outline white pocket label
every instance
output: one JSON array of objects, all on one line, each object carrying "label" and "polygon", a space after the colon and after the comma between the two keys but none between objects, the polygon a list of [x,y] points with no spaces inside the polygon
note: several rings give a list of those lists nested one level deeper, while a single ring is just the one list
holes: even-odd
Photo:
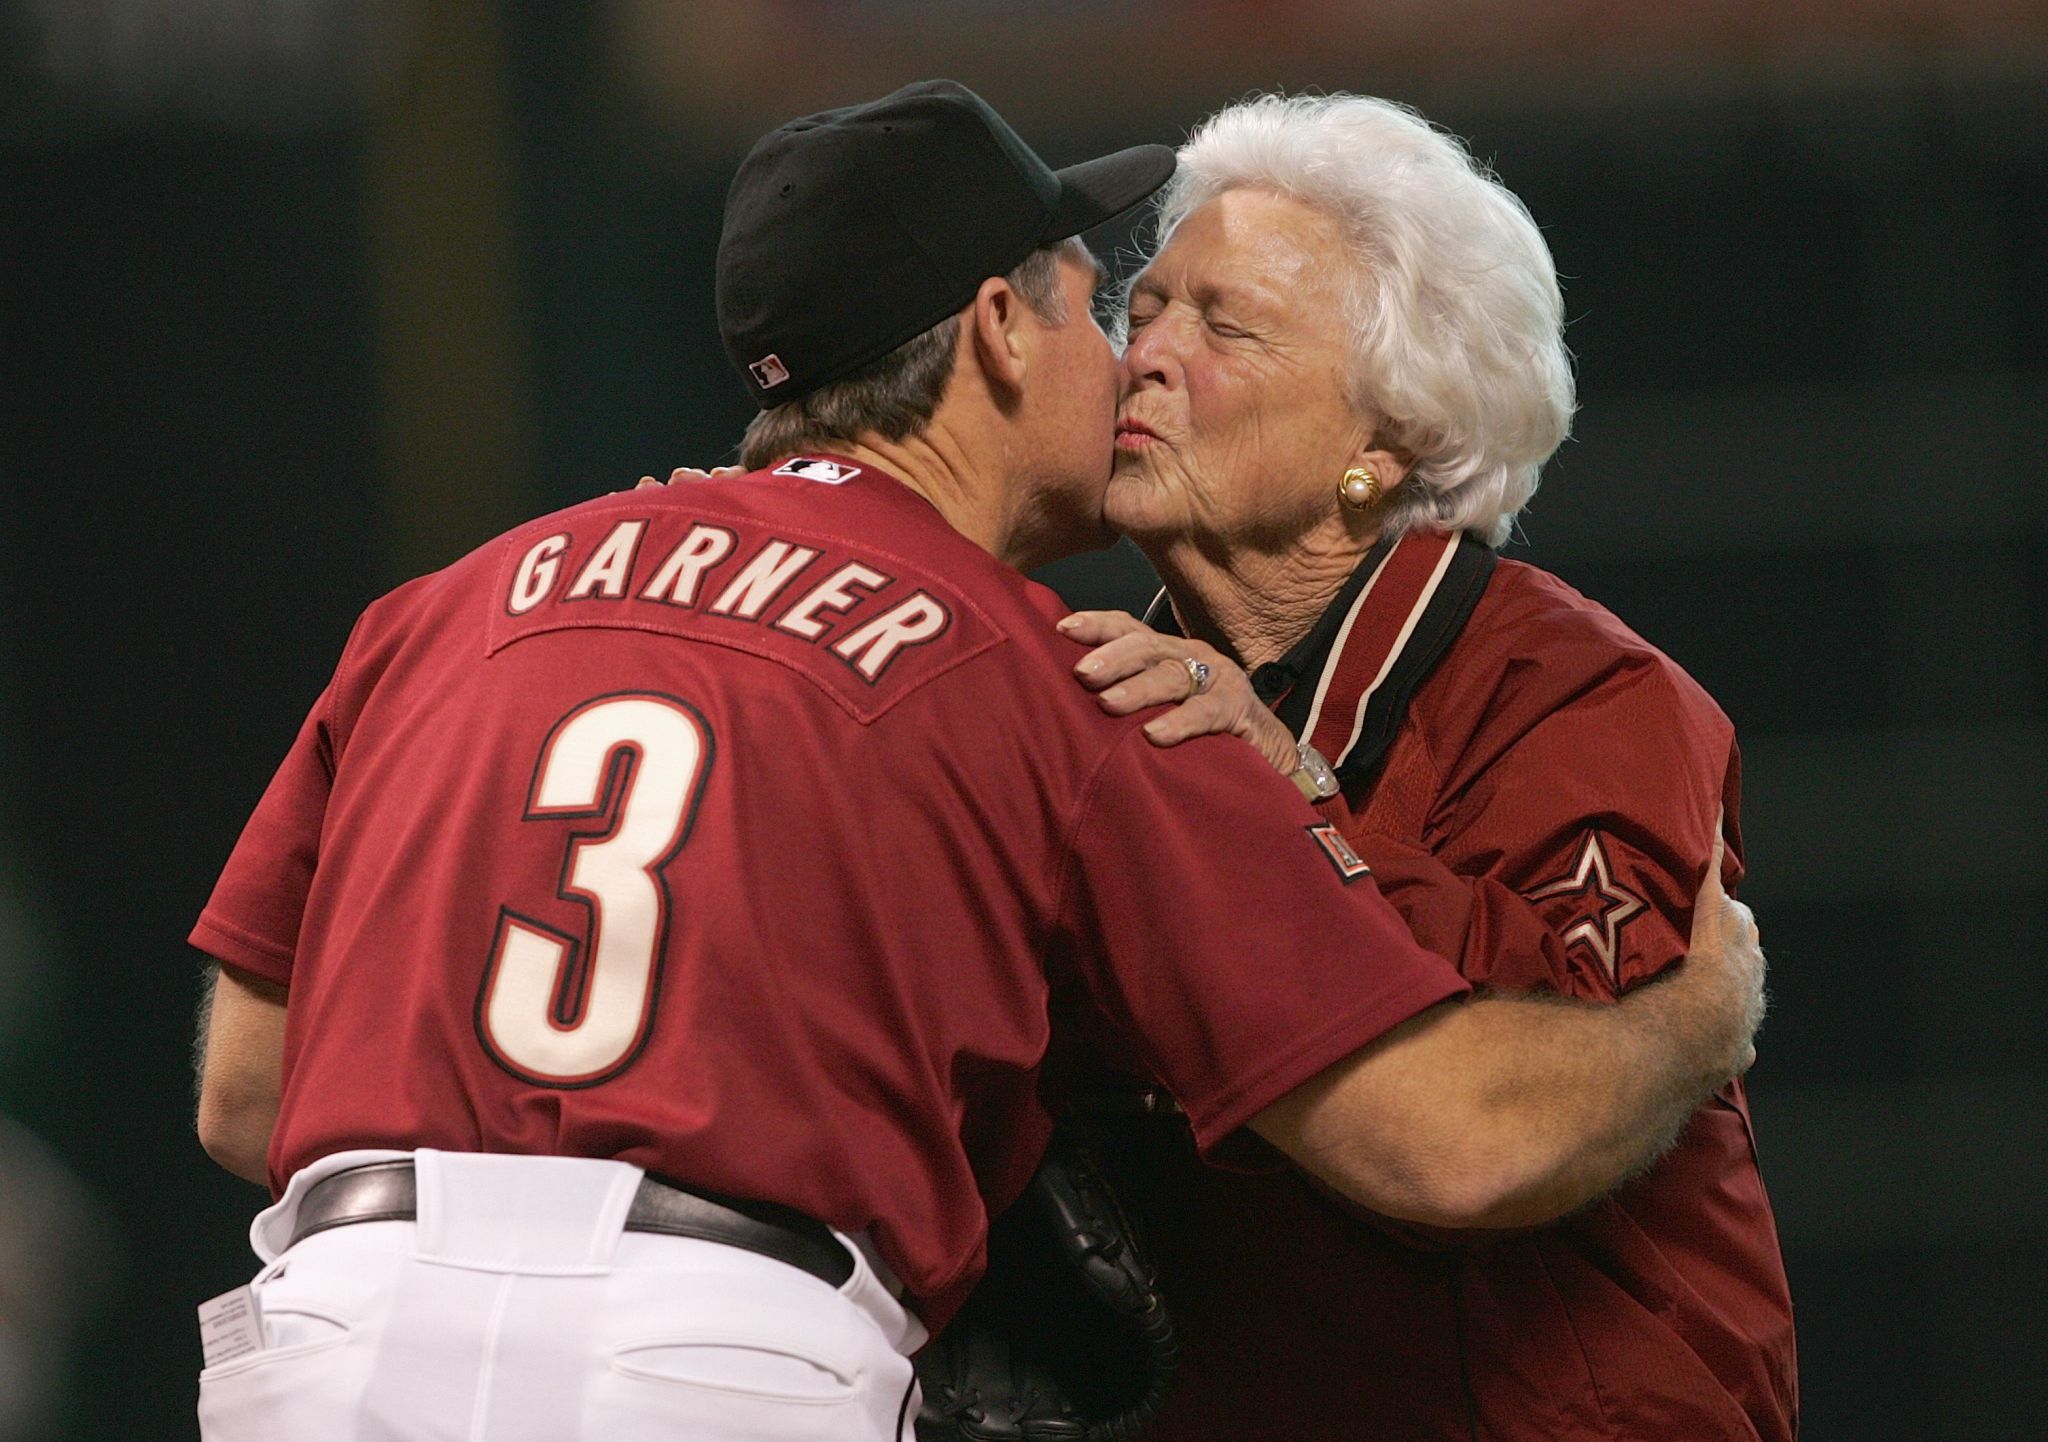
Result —
[{"label": "white pocket label", "polygon": [[211,1367],[256,1353],[265,1346],[259,1305],[251,1286],[245,1285],[201,1304],[197,1309],[203,1354],[203,1366]]}]

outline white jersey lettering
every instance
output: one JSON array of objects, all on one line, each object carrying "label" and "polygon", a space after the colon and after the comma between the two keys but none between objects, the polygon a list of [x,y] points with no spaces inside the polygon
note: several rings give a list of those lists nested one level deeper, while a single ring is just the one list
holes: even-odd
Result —
[{"label": "white jersey lettering", "polygon": [[848,634],[832,647],[833,652],[847,662],[871,684],[879,680],[882,673],[903,649],[933,641],[952,624],[948,610],[927,592],[920,591]]},{"label": "white jersey lettering", "polygon": [[807,594],[775,622],[778,628],[815,642],[822,637],[828,623],[816,619],[819,611],[843,612],[863,598],[852,587],[870,593],[889,584],[889,577],[858,562],[850,562],[840,568]]},{"label": "white jersey lettering", "polygon": [[503,908],[483,979],[477,1026],[483,1043],[500,1064],[523,1078],[545,1085],[589,1085],[629,1065],[647,1037],[669,915],[669,897],[659,871],[680,849],[710,762],[711,738],[700,716],[674,698],[652,693],[596,698],[560,721],[542,745],[525,819],[529,820],[604,818],[603,832],[571,832],[559,895],[586,905],[591,920],[585,937],[571,937]]},{"label": "white jersey lettering", "polygon": [[777,540],[768,543],[747,562],[709,608],[711,613],[756,621],[763,610],[787,584],[819,554],[817,550]]},{"label": "white jersey lettering", "polygon": [[508,613],[515,616],[524,615],[542,602],[552,590],[558,577],[561,557],[569,542],[568,534],[555,534],[535,543],[525,554],[516,570],[507,600]]},{"label": "white jersey lettering", "polygon": [[625,594],[639,543],[647,521],[635,519],[619,522],[587,562],[567,593],[566,599],[575,600],[588,598],[621,599]]},{"label": "white jersey lettering", "polygon": [[[746,532],[734,525],[644,515],[609,521],[593,547],[576,546],[566,531],[533,542],[509,572],[507,612],[519,632],[591,623],[662,631],[683,626],[678,610],[756,624],[773,634],[828,651],[872,687],[905,651],[934,641],[952,629],[956,617],[931,589],[916,588],[916,581],[834,547]],[[564,607],[560,616],[533,614],[550,600]],[[517,950],[533,943],[515,935],[511,943]]]},{"label": "white jersey lettering", "polygon": [[695,525],[663,561],[653,577],[639,593],[642,599],[683,607],[693,606],[705,573],[728,557],[737,543],[735,533],[723,527],[700,523]]}]

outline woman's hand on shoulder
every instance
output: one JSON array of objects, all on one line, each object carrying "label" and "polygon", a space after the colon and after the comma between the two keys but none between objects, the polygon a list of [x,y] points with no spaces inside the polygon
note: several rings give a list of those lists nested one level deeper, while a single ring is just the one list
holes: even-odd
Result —
[{"label": "woman's hand on shoulder", "polygon": [[1293,736],[1256,695],[1242,667],[1202,641],[1160,634],[1123,611],[1080,611],[1065,617],[1057,626],[1065,636],[1093,648],[1073,668],[1078,682],[1094,692],[1105,713],[1121,716],[1159,705],[1174,708],[1148,721],[1143,729],[1151,743],[1166,748],[1198,736],[1223,733],[1245,739],[1281,774],[1292,774],[1299,764]]},{"label": "woman's hand on shoulder", "polygon": [[724,479],[745,474],[744,468],[739,466],[717,466],[707,471],[695,468],[681,467],[675,469],[666,482],[660,481],[651,475],[643,475],[636,484],[636,489],[672,484],[694,482],[716,479]]}]

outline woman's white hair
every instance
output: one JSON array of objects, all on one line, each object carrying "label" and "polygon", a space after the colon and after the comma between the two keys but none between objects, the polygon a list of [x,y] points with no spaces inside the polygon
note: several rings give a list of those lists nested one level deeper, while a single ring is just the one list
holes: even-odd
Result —
[{"label": "woman's white hair", "polygon": [[1537,486],[1541,467],[1568,434],[1575,396],[1570,358],[1563,341],[1562,300],[1551,255],[1527,209],[1453,137],[1398,103],[1341,94],[1322,97],[1263,96],[1230,106],[1202,123],[1179,152],[1178,169],[1161,198],[1159,244],[1197,207],[1230,189],[1254,187],[1285,194],[1336,219],[1350,243],[1352,402],[1382,418],[1377,441],[1414,457],[1407,481],[1390,495],[1385,530],[1391,535],[1413,528],[1469,531],[1497,548]]}]

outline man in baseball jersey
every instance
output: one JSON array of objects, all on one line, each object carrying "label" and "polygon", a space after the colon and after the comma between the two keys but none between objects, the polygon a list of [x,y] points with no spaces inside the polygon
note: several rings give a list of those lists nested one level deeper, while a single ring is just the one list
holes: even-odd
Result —
[{"label": "man in baseball jersey", "polygon": [[[1420,948],[1291,787],[1251,751],[1223,737],[1164,752],[1063,681],[1080,649],[1052,629],[1064,607],[1012,570],[1096,543],[1117,386],[1114,356],[1088,309],[1098,271],[1071,236],[1134,205],[1167,178],[1171,152],[1144,146],[1054,173],[970,92],[938,81],[789,124],[754,147],[730,194],[718,274],[722,336],[764,411],[742,481],[612,495],[527,524],[371,605],[245,832],[192,937],[221,963],[202,1075],[201,1138],[219,1161],[278,1195],[251,1230],[265,1267],[251,1287],[207,1307],[201,1421],[208,1438],[907,1438],[914,1393],[908,1355],[955,1310],[981,1270],[987,1220],[1025,1186],[1051,1126],[1039,1093],[1055,998],[1095,1013],[1185,1107],[1205,1151],[1249,1128],[1365,1205],[1425,1224],[1546,1217],[1610,1186],[1747,1059],[1761,979],[1748,919],[1707,879],[1696,964],[1618,1008],[1474,1002],[1452,966]],[[1540,1119],[1524,1100],[1530,1069],[1556,1078]]]}]

